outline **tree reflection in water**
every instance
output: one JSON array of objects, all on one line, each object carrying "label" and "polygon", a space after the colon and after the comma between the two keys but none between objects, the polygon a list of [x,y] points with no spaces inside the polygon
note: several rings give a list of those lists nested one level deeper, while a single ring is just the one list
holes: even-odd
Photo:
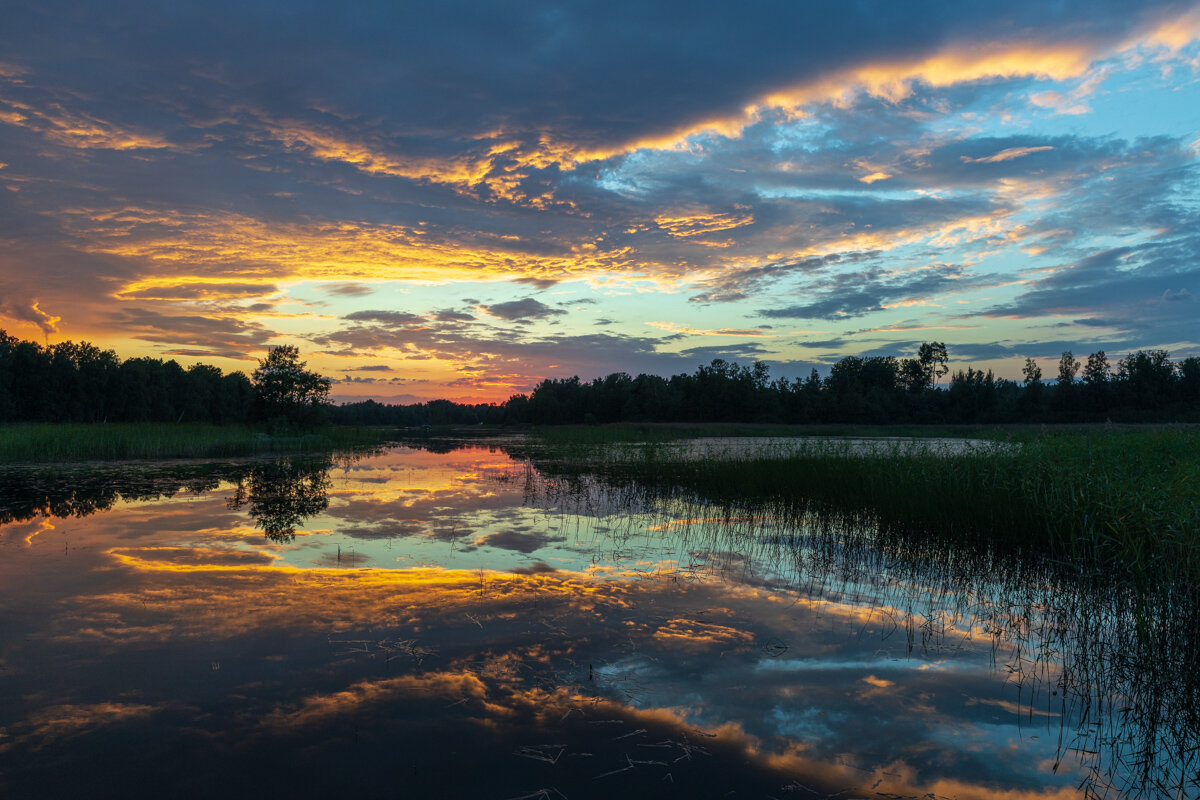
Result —
[{"label": "tree reflection in water", "polygon": [[[295,580],[341,592],[337,613],[312,612],[312,621],[338,620],[337,659],[361,656],[362,670],[343,681],[283,681],[256,696],[263,719],[291,721],[282,735],[297,743],[334,718],[318,715],[325,697],[351,703],[354,725],[379,718],[375,740],[352,731],[355,750],[377,744],[378,764],[392,764],[398,719],[422,726],[408,741],[444,745],[447,751],[467,752],[464,742],[475,742],[477,758],[501,775],[507,759],[554,767],[558,781],[579,777],[574,787],[559,783],[569,796],[616,796],[607,783],[637,776],[624,750],[697,735],[681,716],[677,730],[668,730],[663,711],[700,697],[718,721],[723,708],[736,723],[768,719],[759,709],[780,709],[784,719],[809,720],[805,713],[822,707],[824,678],[807,676],[800,667],[821,666],[818,645],[837,656],[842,639],[811,638],[811,649],[801,651],[802,634],[834,617],[797,612],[791,629],[792,611],[757,617],[750,612],[796,603],[796,609],[834,607],[863,611],[865,620],[882,620],[879,637],[900,651],[932,653],[925,660],[953,665],[958,651],[991,649],[992,664],[1016,695],[1006,706],[1032,738],[1057,739],[1047,753],[1058,758],[1037,768],[1080,775],[1080,792],[1087,797],[1200,797],[1200,589],[1171,585],[1151,591],[1110,580],[1085,564],[1065,564],[1045,552],[918,531],[891,529],[784,501],[711,504],[695,492],[644,482],[605,465],[540,458],[536,452],[505,446],[515,458],[509,470],[491,476],[510,485],[511,502],[539,509],[555,522],[572,519],[596,522],[584,540],[598,553],[619,550],[631,556],[620,563],[634,564],[649,552],[638,547],[670,546],[662,571],[611,584],[610,605],[595,599],[597,586],[572,573],[516,571],[509,578],[479,570],[477,593],[448,569],[425,572],[443,582],[446,595],[414,611],[430,585],[401,579],[374,585],[370,575],[278,574],[246,559],[256,555],[219,547],[185,558],[173,531],[180,520],[162,524],[161,547],[131,549],[127,540],[118,540],[130,563],[162,563],[164,568],[140,577],[153,581],[139,595],[126,576],[88,624],[115,626],[105,640],[116,642],[136,631],[159,631],[137,615],[170,615],[169,591],[184,593],[164,629],[180,630],[187,620],[201,626],[172,644],[203,642],[206,666],[211,639],[247,663],[245,645],[263,643],[264,664],[283,648],[271,635],[271,619],[307,620],[317,594],[296,590]],[[328,468],[343,461],[326,456],[209,465],[131,466],[109,471],[0,472],[0,522],[44,515],[83,517],[130,499],[152,500],[182,491],[198,494],[216,489],[220,494],[179,527],[191,536],[224,501],[229,509],[247,513],[272,542],[291,542],[306,520],[327,510],[332,483]],[[751,636],[739,660],[721,653],[708,662],[700,661],[702,650],[683,650],[683,630],[710,631],[706,610],[737,601],[746,617],[731,629]],[[207,630],[198,613],[256,586],[272,601],[249,604],[264,614],[278,614],[244,637]],[[958,693],[896,672],[897,690],[925,686],[934,700],[945,699],[945,720],[981,721],[980,730],[1007,737],[1009,729],[975,712],[996,696],[984,695],[980,705],[958,703]],[[499,748],[482,734],[471,740],[482,706],[468,712],[469,703],[482,700],[504,717],[505,744]],[[704,796],[726,764],[744,764],[746,755],[732,751],[719,761],[722,738],[697,740],[714,754],[713,767],[690,796]],[[577,749],[609,760],[579,761],[574,774],[548,743],[576,743]],[[667,762],[682,785],[688,751],[644,750],[648,758]],[[246,716],[240,675],[234,712],[213,729],[227,737]],[[879,759],[863,744],[861,763],[883,771],[889,763],[891,738],[881,742]],[[387,535],[389,511],[367,502],[356,522],[377,521]],[[784,754],[794,734],[784,731],[774,740],[765,721],[755,731],[768,748],[778,742]],[[619,719],[649,734],[635,742],[605,728]],[[718,687],[695,677],[721,663],[729,680]],[[220,556],[221,570],[189,572],[175,568]],[[437,749],[427,745],[414,760],[426,775],[424,759],[436,763]],[[337,616],[360,600],[368,612],[362,619]],[[457,792],[455,796],[521,797],[516,788],[507,793]],[[74,622],[82,606],[38,602],[37,608],[70,608]],[[743,687],[738,663],[750,664],[755,679]],[[795,658],[797,667],[769,669],[776,657]],[[303,652],[291,650],[295,675],[303,675]],[[832,711],[855,707],[850,694],[827,707]],[[63,709],[79,711],[74,682]],[[40,633],[55,628],[39,623],[39,636],[10,638],[46,644]],[[957,677],[966,692],[974,679],[965,667]],[[55,747],[83,747],[91,739],[81,736]],[[444,453],[455,447],[431,441],[425,450]],[[856,796],[886,796],[866,783]],[[27,693],[11,691],[8,697],[34,697],[35,675]],[[231,674],[232,655],[223,670],[207,677],[218,679]],[[179,663],[179,650],[167,650],[164,663]],[[296,782],[305,787],[319,777],[306,772]],[[830,676],[850,674],[831,659]],[[641,796],[660,796],[656,780]],[[625,620],[647,622],[637,630],[626,629]],[[580,610],[570,606],[572,597],[587,597]],[[327,647],[326,631],[309,638]],[[59,663],[48,654],[28,663]],[[251,740],[266,741],[257,722]],[[786,601],[757,604],[759,595]],[[752,648],[765,652],[755,668]],[[470,771],[459,770],[452,777],[470,780]],[[396,696],[369,694],[380,686]],[[799,637],[772,638],[781,629]],[[926,769],[941,770],[943,764],[927,761]],[[176,769],[180,762],[163,761],[163,768]],[[45,776],[31,768],[22,774],[29,777]],[[855,624],[855,643],[866,625]],[[333,675],[320,660],[320,675]],[[852,641],[843,652],[858,653]],[[425,693],[440,686],[445,695]],[[459,502],[443,496],[437,504]],[[869,670],[883,660],[871,657]],[[460,502],[474,502],[465,491]],[[944,681],[957,678],[949,668]],[[225,608],[216,617],[224,625]]]},{"label": "tree reflection in water", "polygon": [[306,519],[324,511],[328,506],[328,491],[331,485],[329,470],[334,462],[329,456],[299,458],[283,458],[253,465],[247,472],[238,476],[234,495],[227,500],[227,507],[236,511],[248,506],[248,513],[272,542],[287,542],[295,539],[295,531]]},{"label": "tree reflection in water", "polygon": [[100,466],[0,469],[0,524],[25,521],[40,516],[57,518],[84,517],[111,509],[119,500],[149,502],[185,493],[199,495],[216,490],[225,481],[235,484],[235,494],[226,501],[231,511],[247,508],[250,515],[272,541],[283,542],[294,540],[295,531],[308,518],[328,508],[329,470],[335,464],[356,461],[359,454],[289,456],[262,462],[217,462],[202,464],[121,464]]},{"label": "tree reflection in water", "polygon": [[82,518],[112,508],[119,500],[148,502],[185,493],[198,495],[214,490],[242,465],[216,462],[207,464],[170,465],[164,464],[71,465],[33,468],[23,467],[0,469],[0,524],[24,521],[38,517],[66,518],[71,517]]}]

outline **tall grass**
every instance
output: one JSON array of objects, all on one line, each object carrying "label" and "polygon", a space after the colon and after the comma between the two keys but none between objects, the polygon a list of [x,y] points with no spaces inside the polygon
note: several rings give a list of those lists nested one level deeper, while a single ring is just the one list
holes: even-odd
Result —
[{"label": "tall grass", "polygon": [[750,510],[769,507],[773,514],[798,520],[815,514],[895,530],[1044,549],[1084,570],[1144,585],[1200,575],[1200,432],[1187,429],[1092,431],[1023,432],[989,452],[952,453],[900,442],[889,448],[861,449],[850,443],[826,440],[784,449],[765,447],[741,456],[708,457],[660,443],[642,447],[599,447],[565,437],[544,452],[547,470],[562,473],[593,471],[617,483],[636,484],[665,496],[689,495],[701,501]]},{"label": "tall grass", "polygon": [[[996,426],[966,425],[877,425],[831,424],[711,423],[613,423],[602,425],[563,425],[532,428],[531,435],[538,441],[553,446],[597,445],[628,442],[663,442],[684,439],[716,437],[762,437],[833,436],[877,437],[896,436],[929,438],[938,437],[995,435]],[[1029,431],[1038,430],[1034,425],[1020,428]]]},{"label": "tall grass", "polygon": [[13,424],[0,426],[0,463],[34,462],[41,463],[71,461],[232,457],[274,452],[306,452],[380,443],[384,437],[382,431],[356,428],[327,428],[314,433],[285,437],[269,436],[244,426],[226,426],[202,424],[105,423],[101,424]]},{"label": "tall grass", "polygon": [[911,610],[949,600],[948,610],[977,618],[972,627],[1018,644],[1019,659],[1006,665],[1016,685],[1045,683],[1043,698],[1060,716],[1059,756],[1079,761],[1084,774],[1080,787],[1087,797],[1196,797],[1200,784],[1200,514],[1200,430],[1182,429],[1023,431],[990,452],[950,454],[931,443],[923,450],[909,442],[873,450],[826,440],[784,447],[752,446],[740,457],[717,445],[712,458],[698,457],[695,448],[664,443],[596,446],[566,437],[534,457],[551,505],[573,502],[587,512],[630,506],[646,513],[657,507],[669,519],[690,519],[687,551],[750,554],[778,546],[778,558],[797,564],[797,581],[811,581],[822,595],[839,581],[882,587],[881,605],[911,611],[903,621],[910,643],[935,631],[940,615],[926,611],[923,626]]}]

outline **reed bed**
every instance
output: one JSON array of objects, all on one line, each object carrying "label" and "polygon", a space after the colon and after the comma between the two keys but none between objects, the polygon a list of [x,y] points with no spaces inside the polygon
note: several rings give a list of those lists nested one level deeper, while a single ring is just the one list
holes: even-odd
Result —
[{"label": "reed bed", "polygon": [[1200,578],[1200,433],[1192,429],[1027,432],[1011,435],[990,449],[951,450],[899,440],[869,448],[830,439],[748,449],[744,454],[707,457],[663,440],[639,446],[601,446],[565,439],[545,447],[541,458],[552,473],[565,474],[591,472],[618,483],[634,484],[662,496],[690,496],[700,501],[796,519],[819,515],[889,529],[1044,550],[1086,572],[1143,586]]},{"label": "reed bed", "polygon": [[102,460],[201,458],[234,457],[276,452],[304,452],[327,451],[335,448],[377,444],[383,440],[382,431],[356,428],[328,428],[312,433],[293,436],[270,436],[248,427],[201,424],[159,424],[127,423],[81,424],[62,423],[58,424],[13,424],[0,426],[0,463],[34,462],[39,463]]},{"label": "reed bed", "polygon": [[[615,549],[651,530],[670,530],[679,566],[667,579],[683,581],[735,571],[814,597],[847,597],[874,605],[909,649],[942,650],[963,646],[962,630],[981,631],[1031,711],[1051,707],[1058,715],[1058,758],[1084,770],[1080,787],[1086,797],[1195,797],[1200,785],[1200,595],[1184,566],[1161,558],[1133,581],[1113,546],[1053,546],[1037,504],[1073,496],[1031,494],[1027,503],[1002,515],[954,516],[962,504],[953,493],[972,489],[983,502],[995,503],[1004,481],[1022,479],[1035,488],[1061,469],[1092,476],[1080,484],[1147,510],[1125,522],[1152,525],[1151,504],[1138,497],[1147,484],[1170,488],[1173,474],[1186,494],[1196,489],[1186,470],[1198,468],[1189,439],[1166,435],[1100,437],[1066,457],[1057,451],[1072,442],[1033,440],[965,458],[915,453],[907,442],[870,455],[845,444],[820,442],[790,456],[772,443],[737,459],[679,459],[688,449],[654,443],[641,447],[575,448],[526,472],[526,502],[558,512],[603,517],[606,530],[629,512],[638,515],[627,530],[615,526],[608,534]],[[894,463],[862,493],[843,491],[838,481],[853,478],[883,461]],[[896,498],[907,490],[927,490],[932,480],[944,487],[928,502]],[[934,523],[912,517],[932,505],[942,509]],[[788,649],[787,641],[764,642],[767,657]],[[1024,527],[1000,531],[1002,520],[1022,519]],[[892,513],[886,519],[876,505],[882,496]],[[1154,477],[1154,465],[1171,474],[1161,481]]]},{"label": "reed bed", "polygon": [[[598,425],[564,425],[535,427],[531,432],[537,440],[548,445],[575,447],[582,445],[598,445],[637,442],[665,442],[707,437],[893,437],[932,438],[962,436],[983,437],[995,434],[996,426],[968,425],[887,425],[735,423],[631,423]],[[1037,431],[1038,426],[1006,426],[1007,430]]]}]

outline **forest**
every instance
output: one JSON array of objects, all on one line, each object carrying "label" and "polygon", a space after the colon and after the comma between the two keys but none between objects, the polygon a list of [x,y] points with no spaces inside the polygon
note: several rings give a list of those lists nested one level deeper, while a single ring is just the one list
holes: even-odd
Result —
[{"label": "forest", "polygon": [[528,395],[520,394],[499,405],[461,405],[442,400],[394,407],[370,401],[341,405],[330,410],[332,420],[347,424],[427,425],[528,423],[541,425],[628,422],[742,422],[798,424],[844,423],[873,424],[963,424],[1200,421],[1200,358],[1190,357],[1175,364],[1165,350],[1135,351],[1111,365],[1104,350],[1091,354],[1084,363],[1069,353],[1062,354],[1055,377],[1045,380],[1038,364],[1026,358],[1022,382],[996,378],[993,372],[968,368],[947,376],[945,344],[925,343],[916,358],[849,356],[833,364],[824,378],[814,368],[805,379],[771,378],[768,366],[761,361],[745,366],[717,359],[691,373],[664,378],[656,375],[615,373],[587,382],[577,378],[545,379]]},{"label": "forest", "polygon": [[[949,374],[946,345],[929,341],[912,358],[848,356],[831,365],[824,378],[814,368],[806,378],[772,378],[767,363],[739,364],[718,359],[691,372],[671,376],[612,374],[586,382],[577,377],[544,379],[530,394],[516,394],[503,403],[461,404],[442,399],[407,405],[384,405],[372,400],[336,405],[321,402],[325,421],[339,425],[438,426],[446,425],[581,424],[621,422],[725,422],[886,424],[1132,422],[1200,421],[1200,358],[1191,357],[1175,362],[1165,350],[1138,350],[1110,363],[1104,350],[1082,360],[1063,352],[1055,375],[1047,377],[1032,359],[1025,360],[1020,383],[969,367]],[[184,368],[175,361],[143,357],[126,359],[86,342],[65,342],[44,346],[0,333],[0,422],[169,422],[250,423],[264,421],[261,392],[252,377],[201,363]]]}]

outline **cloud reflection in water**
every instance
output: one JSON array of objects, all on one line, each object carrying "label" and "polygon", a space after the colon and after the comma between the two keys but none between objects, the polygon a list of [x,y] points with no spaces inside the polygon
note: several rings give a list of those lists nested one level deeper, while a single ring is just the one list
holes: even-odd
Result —
[{"label": "cloud reflection in water", "polygon": [[[1089,766],[1061,750],[1058,739],[1080,720],[1060,690],[1062,664],[1035,648],[1057,629],[1038,589],[991,584],[950,586],[936,570],[906,575],[861,553],[834,564],[761,519],[733,518],[679,505],[603,514],[535,501],[523,466],[486,449],[437,454],[401,450],[294,477],[316,493],[275,486],[270,498],[304,497],[306,511],[288,518],[302,536],[267,537],[226,501],[228,489],[121,504],[32,536],[29,521],[0,528],[6,556],[0,572],[40,578],[1,584],[28,594],[2,614],[14,634],[4,645],[3,751],[12,768],[1,780],[17,796],[46,796],[85,789],[85,775],[102,775],[113,795],[151,785],[194,793],[398,791],[426,796],[519,797],[550,788],[568,797],[829,795],[845,790],[869,796],[1076,798]],[[147,748],[138,776],[115,773],[110,754],[131,746]],[[760,545],[739,547],[739,525],[755,527]],[[257,480],[242,467],[244,487]]]}]

